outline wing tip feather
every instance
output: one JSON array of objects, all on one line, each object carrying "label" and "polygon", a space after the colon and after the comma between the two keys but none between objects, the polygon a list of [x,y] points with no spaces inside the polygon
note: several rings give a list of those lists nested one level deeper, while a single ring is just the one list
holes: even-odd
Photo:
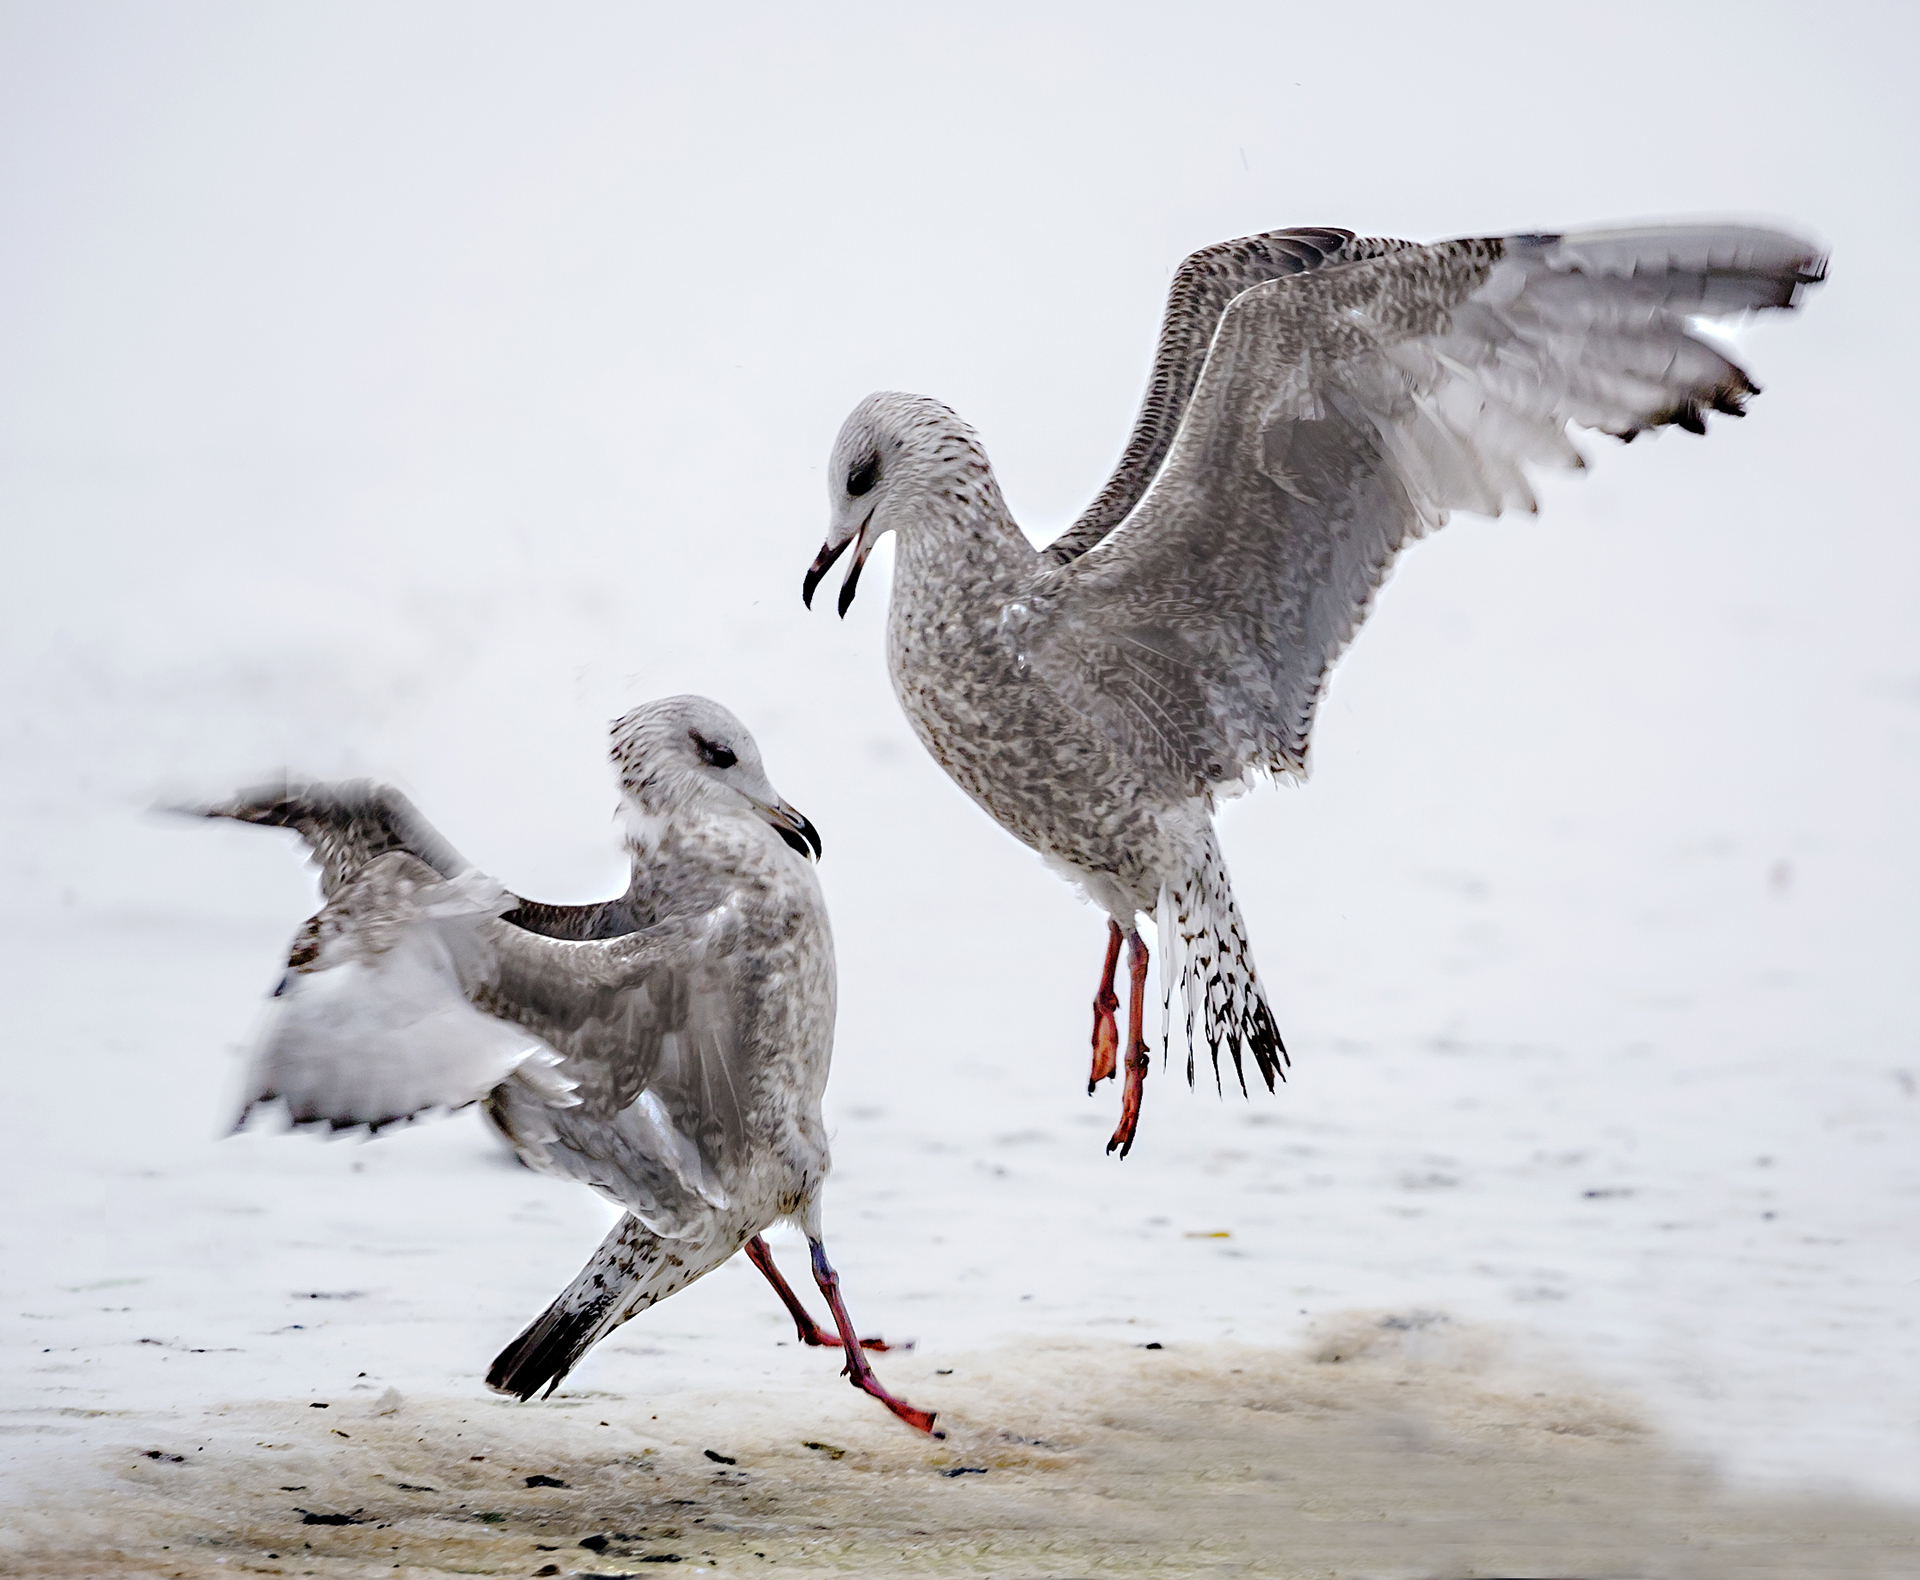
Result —
[{"label": "wing tip feather", "polygon": [[226,1136],[246,1133],[257,1114],[276,1110],[285,1117],[285,1133],[302,1133],[330,1141],[349,1134],[362,1141],[375,1139],[388,1129],[409,1126],[471,1105],[467,1103],[452,1104],[430,1103],[414,1110],[368,1118],[326,1113],[311,1105],[297,1108],[285,1094],[277,1090],[268,1090],[248,1100],[243,1106]]}]

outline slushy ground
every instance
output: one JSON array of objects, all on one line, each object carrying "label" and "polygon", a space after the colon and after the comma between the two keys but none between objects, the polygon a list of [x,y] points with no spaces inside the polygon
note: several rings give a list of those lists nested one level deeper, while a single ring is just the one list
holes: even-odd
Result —
[{"label": "slushy ground", "polygon": [[8,1574],[57,1576],[659,1574],[650,1564],[687,1563],[693,1573],[1037,1576],[1907,1576],[1920,1556],[1920,1518],[1855,1500],[1730,1492],[1616,1398],[1511,1362],[1496,1339],[1415,1314],[1347,1318],[1306,1351],[1061,1339],[884,1364],[893,1385],[941,1406],[946,1439],[924,1440],[831,1385],[831,1360],[786,1357],[776,1384],[764,1336],[738,1356],[742,1385],[719,1392],[646,1389],[650,1360],[631,1346],[596,1370],[604,1387],[568,1388],[537,1408],[475,1398],[405,1397],[358,1382],[324,1401],[280,1400],[162,1412],[113,1411],[91,1420],[93,1497],[52,1494],[13,1528]]},{"label": "slushy ground", "polygon": [[[1076,1088],[1077,1038],[1052,1062],[959,1065],[942,1105],[917,1100],[926,1072],[860,1060],[828,1104],[840,1163],[828,1191],[828,1232],[861,1330],[918,1343],[876,1361],[895,1390],[940,1414],[945,1441],[922,1440],[839,1381],[837,1356],[801,1348],[767,1287],[741,1258],[615,1333],[549,1401],[518,1405],[483,1390],[486,1362],[582,1263],[613,1215],[589,1193],[520,1169],[471,1111],[366,1143],[253,1132],[215,1139],[236,1061],[213,1027],[247,1022],[278,927],[99,920],[12,938],[41,1002],[66,1006],[19,1077],[11,1234],[2,1570],[23,1575],[657,1574],[651,1563],[850,1574],[1396,1576],[1905,1575],[1920,1558],[1908,1473],[1905,1275],[1886,1261],[1910,1158],[1880,1129],[1879,1070],[1700,1059],[1678,1079],[1648,1052],[1590,1061],[1550,1049],[1472,1044],[1330,1046],[1277,1097],[1219,1099],[1155,1068],[1142,1144],[1124,1165],[1101,1155],[1114,1104]],[[803,1243],[789,1230],[772,1238],[795,1285],[807,1289]],[[116,992],[90,990],[102,948],[120,961]]]}]

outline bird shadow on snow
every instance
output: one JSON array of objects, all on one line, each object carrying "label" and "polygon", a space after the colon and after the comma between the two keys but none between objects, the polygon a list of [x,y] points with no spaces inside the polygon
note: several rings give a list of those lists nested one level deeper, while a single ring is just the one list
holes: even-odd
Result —
[{"label": "bird shadow on snow", "polygon": [[1506,1342],[1432,1314],[1331,1319],[1306,1351],[1057,1340],[944,1359],[896,1355],[883,1361],[890,1383],[941,1413],[944,1442],[907,1432],[837,1383],[794,1394],[671,1395],[656,1414],[642,1397],[565,1390],[543,1405],[387,1395],[368,1401],[251,1401],[209,1407],[199,1418],[114,1418],[87,1474],[63,1476],[0,1527],[0,1567],[12,1576],[76,1576],[636,1575],[684,1562],[694,1571],[1067,1577],[1108,1575],[1313,1577],[1890,1576],[1915,1572],[1920,1514],[1862,1503],[1737,1493],[1657,1440],[1626,1406],[1557,1371],[1519,1363]]}]

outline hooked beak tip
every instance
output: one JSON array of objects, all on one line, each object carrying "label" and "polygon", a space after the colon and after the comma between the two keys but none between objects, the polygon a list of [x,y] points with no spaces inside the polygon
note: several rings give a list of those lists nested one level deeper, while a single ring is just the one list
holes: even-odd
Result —
[{"label": "hooked beak tip", "polygon": [[809,820],[790,809],[784,809],[788,815],[777,821],[768,819],[782,841],[805,859],[818,862],[822,853],[821,837]]},{"label": "hooked beak tip", "polygon": [[854,539],[849,538],[836,545],[830,543],[824,544],[809,568],[803,581],[803,603],[810,611],[812,598],[821,580]]},{"label": "hooked beak tip", "polygon": [[822,843],[819,833],[810,820],[782,800],[763,801],[750,796],[749,801],[757,813],[774,831],[784,843],[805,859],[818,861],[822,851]]}]

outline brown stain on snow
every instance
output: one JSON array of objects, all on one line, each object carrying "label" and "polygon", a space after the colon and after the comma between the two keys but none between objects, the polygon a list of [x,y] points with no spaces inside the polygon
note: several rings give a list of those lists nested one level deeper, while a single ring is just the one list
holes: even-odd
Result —
[{"label": "brown stain on snow", "polygon": [[[127,1447],[105,1456],[99,1484],[49,1496],[5,1521],[0,1570],[11,1576],[185,1579],[243,1575],[348,1576],[802,1574],[1039,1577],[1232,1576],[1448,1580],[1469,1575],[1888,1578],[1920,1572],[1920,1514],[1857,1503],[1732,1494],[1657,1440],[1618,1402],[1571,1383],[1500,1372],[1485,1337],[1356,1317],[1330,1328],[1307,1353],[1176,1345],[1155,1352],[1106,1342],[1048,1342],[969,1357],[889,1361],[889,1381],[940,1413],[946,1441],[920,1439],[838,1387],[800,1398],[742,1395],[654,1402],[560,1395],[546,1405],[423,1399],[339,1407],[349,1439],[297,1401],[232,1404],[193,1424],[126,1421]],[[305,1513],[356,1522],[306,1524]],[[530,1475],[566,1483],[528,1488]]]}]

